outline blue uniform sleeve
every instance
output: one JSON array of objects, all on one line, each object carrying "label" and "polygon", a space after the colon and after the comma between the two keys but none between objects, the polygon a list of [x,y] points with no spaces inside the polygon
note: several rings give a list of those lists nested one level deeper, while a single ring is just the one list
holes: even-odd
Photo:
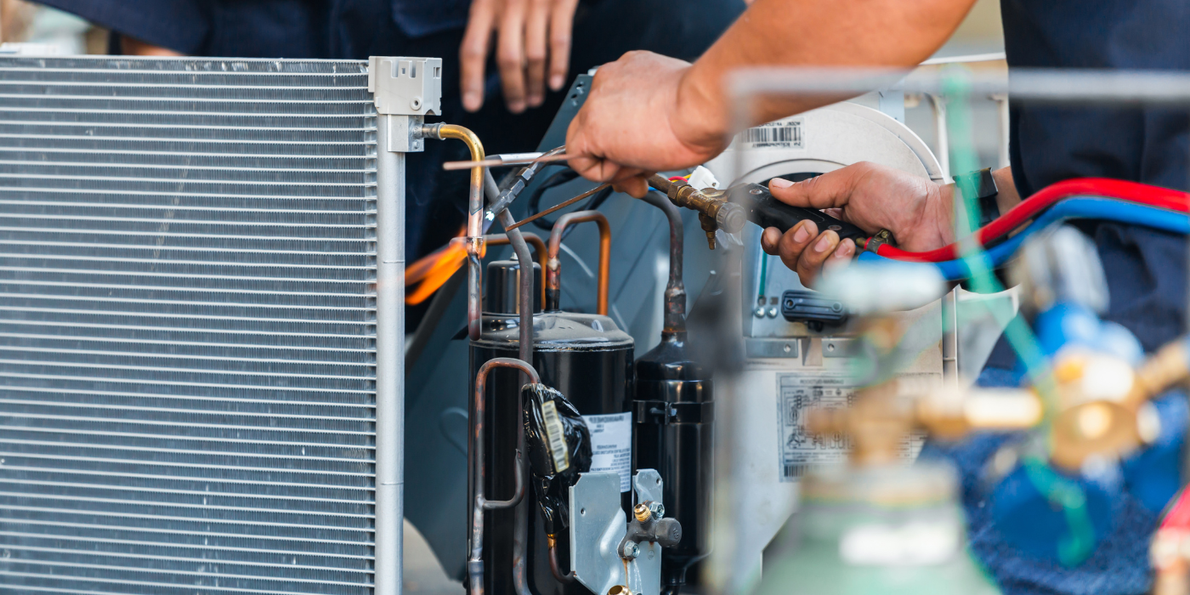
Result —
[{"label": "blue uniform sleeve", "polygon": [[210,32],[210,18],[202,0],[38,0],[43,4],[68,12],[113,31],[148,43],[187,54],[199,53]]}]

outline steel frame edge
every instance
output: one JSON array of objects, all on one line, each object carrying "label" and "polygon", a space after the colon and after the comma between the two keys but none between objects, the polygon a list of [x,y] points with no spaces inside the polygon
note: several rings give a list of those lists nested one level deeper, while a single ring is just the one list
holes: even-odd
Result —
[{"label": "steel frame edge", "polygon": [[369,61],[369,89],[376,105],[377,181],[376,213],[377,287],[376,312],[376,403],[374,592],[378,595],[401,595],[403,588],[404,451],[405,409],[404,351],[405,327],[404,302],[406,153],[423,150],[420,130],[424,115],[440,113],[441,87],[441,58],[371,57]]}]

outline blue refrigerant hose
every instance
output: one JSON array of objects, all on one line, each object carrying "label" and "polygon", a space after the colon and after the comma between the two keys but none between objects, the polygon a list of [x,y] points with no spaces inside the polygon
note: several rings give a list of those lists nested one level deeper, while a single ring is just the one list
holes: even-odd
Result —
[{"label": "blue refrigerant hose", "polygon": [[[1166,231],[1190,235],[1190,215],[1149,206],[1098,197],[1081,196],[1064,200],[1044,212],[1021,232],[1000,244],[986,250],[984,256],[992,266],[1000,266],[1009,260],[1027,238],[1056,222],[1074,219],[1093,219],[1144,226]],[[937,267],[947,280],[956,281],[968,278],[971,274],[967,265],[962,259],[932,263],[915,263],[920,265]],[[884,257],[865,251],[857,259],[864,262],[907,262]]]}]

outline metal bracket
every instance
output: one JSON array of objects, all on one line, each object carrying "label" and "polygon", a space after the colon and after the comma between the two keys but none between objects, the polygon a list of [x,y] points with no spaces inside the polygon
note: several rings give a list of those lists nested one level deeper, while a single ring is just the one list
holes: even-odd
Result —
[{"label": "metal bracket", "polygon": [[746,356],[751,359],[760,358],[777,358],[792,359],[800,357],[799,338],[779,338],[775,339],[761,338],[746,338],[745,343]]},{"label": "metal bracket", "polygon": [[381,150],[392,152],[421,152],[424,148],[424,142],[420,133],[425,115],[441,115],[442,60],[437,58],[381,57],[370,57],[368,73],[368,89],[373,95],[378,115],[377,126],[386,128],[379,137],[385,140]]},{"label": "metal bracket", "polygon": [[[626,586],[631,593],[638,595],[660,595],[661,548],[659,544],[641,543],[636,559],[626,560],[621,557],[618,549],[627,532],[626,516],[621,508],[619,475],[613,472],[582,473],[578,482],[569,488],[570,502],[570,522],[571,566],[577,580],[597,595],[607,595],[612,588]],[[634,477],[634,489],[638,497],[643,493],[652,501],[661,502],[661,478],[655,470],[640,470]]]},{"label": "metal bracket", "polygon": [[369,59],[368,89],[374,96],[378,114],[414,116],[441,115],[442,58],[382,57],[374,56]]}]

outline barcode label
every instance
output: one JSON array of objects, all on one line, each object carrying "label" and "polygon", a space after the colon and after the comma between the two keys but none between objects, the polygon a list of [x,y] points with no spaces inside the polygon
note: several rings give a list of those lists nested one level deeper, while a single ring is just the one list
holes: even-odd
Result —
[{"label": "barcode label", "polygon": [[745,149],[766,148],[804,148],[804,142],[803,123],[801,119],[793,119],[774,122],[747,129],[741,133],[741,140]]},{"label": "barcode label", "polygon": [[567,446],[564,437],[564,429],[559,417],[553,400],[547,400],[542,405],[542,412],[549,449],[554,463],[555,473],[560,473],[569,468],[569,459]]},{"label": "barcode label", "polygon": [[809,468],[809,464],[790,464],[788,463],[784,465],[783,472],[783,479],[795,479],[803,477]]}]

